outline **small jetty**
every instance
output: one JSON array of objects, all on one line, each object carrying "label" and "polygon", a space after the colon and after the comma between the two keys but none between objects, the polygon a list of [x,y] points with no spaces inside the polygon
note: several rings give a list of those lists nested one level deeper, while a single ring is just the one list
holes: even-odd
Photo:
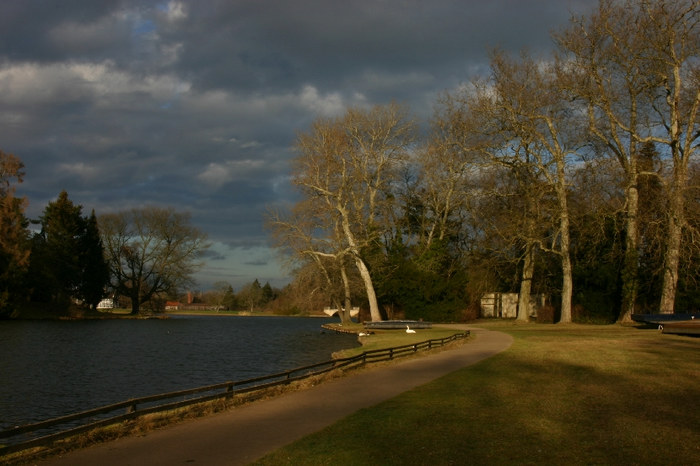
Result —
[{"label": "small jetty", "polygon": [[363,322],[364,328],[372,330],[385,330],[406,329],[407,326],[413,329],[428,329],[432,328],[432,322],[409,320],[386,320],[384,321],[378,321],[374,322],[368,321]]},{"label": "small jetty", "polygon": [[[365,330],[404,330],[408,327],[411,329],[432,329],[432,322],[409,320],[385,320],[383,321],[365,321],[363,324]],[[343,328],[341,324],[322,324],[321,328],[339,333],[357,334],[362,331],[357,327],[351,328]]]},{"label": "small jetty", "polygon": [[353,329],[349,328],[344,328],[343,329],[342,324],[322,324],[321,327],[326,330],[332,331],[338,333],[351,334],[355,334],[359,333],[357,328]]}]

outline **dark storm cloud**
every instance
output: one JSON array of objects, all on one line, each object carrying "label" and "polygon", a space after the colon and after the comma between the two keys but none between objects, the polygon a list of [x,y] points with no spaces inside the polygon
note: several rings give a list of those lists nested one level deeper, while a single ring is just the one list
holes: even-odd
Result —
[{"label": "dark storm cloud", "polygon": [[296,132],[306,129],[315,117],[339,115],[349,106],[399,101],[407,104],[421,120],[429,117],[437,95],[466,82],[474,73],[486,70],[488,49],[497,46],[514,51],[525,47],[535,54],[551,49],[550,31],[564,26],[571,12],[585,12],[596,3],[592,0],[507,0],[473,1],[364,0],[344,1],[317,0],[87,1],[24,0],[0,2],[0,149],[18,155],[26,165],[25,183],[18,190],[29,199],[28,216],[38,218],[46,204],[66,188],[71,199],[98,214],[145,205],[171,206],[191,212],[193,223],[208,233],[213,245],[200,278],[205,282],[264,278],[274,284],[284,282],[263,229],[263,214],[269,205],[289,202],[295,195],[288,182],[290,151]]},{"label": "dark storm cloud", "polygon": [[413,73],[428,86],[445,77],[464,78],[474,60],[483,60],[489,47],[519,48],[524,45],[534,49],[550,48],[549,30],[565,22],[579,2],[533,0],[467,1],[460,0],[427,2],[416,0],[390,1],[364,0],[348,2],[320,0],[291,2],[283,1],[215,2],[191,12],[196,19],[187,30],[188,36],[180,64],[187,69],[202,68],[195,81],[202,87],[222,87],[235,86],[276,88],[312,81],[327,89],[356,85],[371,87],[377,76]]}]

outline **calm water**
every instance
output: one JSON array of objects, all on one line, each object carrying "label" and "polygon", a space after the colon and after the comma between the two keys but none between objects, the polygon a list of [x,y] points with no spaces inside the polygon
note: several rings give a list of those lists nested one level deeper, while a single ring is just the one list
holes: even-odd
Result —
[{"label": "calm water", "polygon": [[357,345],[356,336],[321,331],[321,324],[335,320],[313,318],[204,316],[192,317],[176,317],[165,320],[44,321],[28,322],[0,321],[0,429],[43,420],[137,397],[266,375],[330,359],[332,352]]}]

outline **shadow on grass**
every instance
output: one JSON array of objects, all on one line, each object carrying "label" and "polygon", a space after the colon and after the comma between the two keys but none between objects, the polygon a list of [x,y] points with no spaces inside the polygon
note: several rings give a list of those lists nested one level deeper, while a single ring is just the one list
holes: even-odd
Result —
[{"label": "shadow on grass", "polygon": [[510,350],[356,414],[263,459],[259,464],[412,465],[487,464],[700,464],[700,411],[696,408],[700,393],[700,340],[619,328],[609,331],[567,329],[557,332],[529,328],[510,332],[517,338]]}]

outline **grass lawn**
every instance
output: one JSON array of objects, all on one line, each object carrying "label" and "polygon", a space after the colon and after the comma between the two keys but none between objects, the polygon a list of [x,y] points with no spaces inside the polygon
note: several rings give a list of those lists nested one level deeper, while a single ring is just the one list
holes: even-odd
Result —
[{"label": "grass lawn", "polygon": [[513,346],[506,352],[449,375],[371,408],[362,410],[331,426],[275,452],[255,464],[264,465],[425,465],[478,464],[587,465],[592,464],[689,465],[700,464],[700,338],[659,334],[656,330],[613,325],[607,326],[520,324],[509,322],[494,322],[475,325],[510,333],[515,339]]}]

